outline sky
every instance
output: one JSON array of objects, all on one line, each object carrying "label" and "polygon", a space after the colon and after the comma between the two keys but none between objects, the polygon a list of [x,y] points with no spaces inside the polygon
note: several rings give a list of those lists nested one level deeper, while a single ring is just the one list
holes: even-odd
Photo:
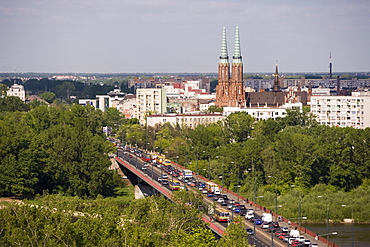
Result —
[{"label": "sky", "polygon": [[295,73],[304,72],[327,72],[329,65],[329,54],[331,54],[334,72],[370,72],[370,0],[194,0],[0,0],[0,72],[94,73],[217,73],[219,57],[221,52],[222,28],[226,26],[228,51],[231,63],[233,54],[236,24],[239,28],[241,49],[244,66],[244,73],[274,73],[276,61],[279,66],[279,72]]}]

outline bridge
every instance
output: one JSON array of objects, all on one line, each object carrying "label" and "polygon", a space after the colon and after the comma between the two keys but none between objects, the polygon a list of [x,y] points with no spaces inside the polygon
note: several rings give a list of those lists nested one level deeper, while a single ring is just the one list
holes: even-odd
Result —
[{"label": "bridge", "polygon": [[[127,153],[122,150],[118,150],[115,159],[122,171],[126,174],[131,173],[139,183],[147,185],[152,190],[147,190],[147,194],[155,194],[159,193],[173,201],[173,196],[172,191],[168,186],[158,182],[158,178],[163,176],[163,170],[152,164],[144,166],[144,162],[139,157],[132,153]],[[318,243],[318,247],[323,247],[327,246],[334,247],[340,247],[335,244],[307,229],[294,222],[287,222],[290,220],[280,215],[278,215],[270,210],[249,200],[226,188],[222,188],[222,194],[226,194],[228,198],[249,205],[246,207],[253,207],[255,215],[260,217],[264,212],[272,214],[273,218],[278,219],[281,227],[285,226],[290,229],[299,229],[300,233],[307,239],[311,239],[311,243]],[[273,232],[270,233],[256,226],[256,224],[246,220],[244,222],[247,228],[252,228],[254,231],[254,235],[249,235],[249,243],[259,247],[277,246],[282,247],[289,246],[289,244],[282,241],[275,237]],[[203,214],[202,218],[208,225],[211,230],[216,234],[220,236],[223,236],[228,223],[223,223],[213,222],[209,214]],[[197,181],[208,182],[208,179],[198,174],[195,175]],[[180,170],[185,170],[186,168],[171,161],[171,165]],[[202,198],[207,205],[212,204],[212,200],[206,197]],[[168,179],[174,179],[170,174]]]}]

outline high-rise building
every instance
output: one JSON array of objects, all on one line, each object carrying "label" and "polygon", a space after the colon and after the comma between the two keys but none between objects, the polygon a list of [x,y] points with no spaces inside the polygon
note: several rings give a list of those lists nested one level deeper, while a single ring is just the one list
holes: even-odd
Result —
[{"label": "high-rise building", "polygon": [[221,54],[218,66],[218,84],[216,88],[216,100],[215,104],[219,107],[244,107],[246,99],[245,98],[245,92],[243,82],[243,67],[240,44],[239,30],[237,25],[236,29],[235,42],[234,54],[231,69],[231,77],[230,74],[230,68],[229,59],[227,51],[226,28],[223,28],[222,41]]}]

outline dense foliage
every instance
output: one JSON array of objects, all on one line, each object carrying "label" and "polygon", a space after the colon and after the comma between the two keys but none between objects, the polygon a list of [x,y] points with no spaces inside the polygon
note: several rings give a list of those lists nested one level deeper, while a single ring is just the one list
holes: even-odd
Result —
[{"label": "dense foliage", "polygon": [[[279,210],[289,217],[297,217],[299,199],[307,205],[315,205],[319,207],[337,198],[337,204],[332,210],[334,216],[334,208],[338,217],[348,215],[348,209],[342,208],[341,204],[350,204],[357,199],[357,191],[369,191],[370,163],[370,129],[339,128],[318,125],[305,108],[303,112],[294,109],[289,111],[285,118],[255,122],[251,116],[241,112],[229,115],[225,121],[211,124],[207,126],[199,125],[194,129],[166,124],[162,126],[148,127],[142,127],[138,125],[123,125],[118,136],[125,143],[165,154],[169,158],[224,186],[241,194],[250,199],[256,201],[260,195],[264,198],[258,202],[271,209],[276,208],[276,195],[279,205],[285,204],[284,209]],[[370,197],[361,192],[360,199],[363,205],[370,206]],[[326,200],[309,197],[310,193],[327,196]],[[317,220],[324,215],[315,214],[310,220]],[[354,212],[361,212],[361,208],[355,205]],[[356,219],[363,221],[370,218],[361,216]],[[290,203],[294,197],[294,204]],[[315,192],[318,187],[320,192]],[[343,196],[336,197],[339,193]]]},{"label": "dense foliage", "polygon": [[100,194],[105,196],[111,195],[118,181],[118,175],[107,169],[110,164],[108,153],[114,151],[114,147],[110,142],[106,141],[102,132],[102,128],[109,119],[106,114],[89,106],[85,107],[77,105],[69,107],[63,106],[57,107],[39,106],[27,112],[2,112],[0,122],[0,196],[9,196],[32,197],[37,194],[52,193],[60,193],[68,195],[77,195],[83,197],[95,197]]},{"label": "dense foliage", "polygon": [[163,197],[152,197],[128,202],[112,198],[89,200],[85,200],[54,195],[41,198],[38,206],[27,204],[9,204],[4,206],[0,212],[0,245],[5,246],[160,246],[192,246],[197,247],[202,246],[206,247],[229,246],[248,246],[246,233],[240,225],[236,225],[227,230],[228,235],[220,240],[216,239],[211,230],[207,229],[197,208],[196,198],[178,195],[178,203],[172,203]]}]

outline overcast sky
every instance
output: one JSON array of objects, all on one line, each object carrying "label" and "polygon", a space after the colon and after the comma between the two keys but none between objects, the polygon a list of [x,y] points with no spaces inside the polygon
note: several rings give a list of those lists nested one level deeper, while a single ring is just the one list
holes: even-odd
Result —
[{"label": "overcast sky", "polygon": [[195,0],[0,0],[0,71],[15,72],[48,72],[63,73],[102,72],[106,73],[165,72],[173,73],[182,72],[216,72],[221,49],[222,27],[226,26],[229,58],[232,58],[234,48],[235,26],[239,25],[240,39],[245,73],[264,72],[273,73],[277,60],[280,72],[328,72],[329,55],[331,51],[334,72],[370,71],[370,0]]}]

